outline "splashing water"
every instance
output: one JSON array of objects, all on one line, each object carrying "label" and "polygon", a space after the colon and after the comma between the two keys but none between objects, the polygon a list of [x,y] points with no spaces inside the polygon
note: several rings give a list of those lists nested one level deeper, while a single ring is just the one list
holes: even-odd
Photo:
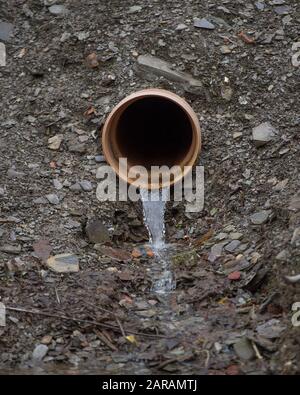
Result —
[{"label": "splashing water", "polygon": [[144,216],[144,222],[148,231],[150,244],[155,255],[153,269],[153,275],[154,279],[152,289],[154,292],[164,294],[172,291],[175,287],[175,281],[172,273],[169,269],[168,259],[169,253],[169,247],[165,242],[165,227],[164,216],[166,204],[170,192],[169,188],[162,188],[164,189],[150,191],[143,189],[140,190],[140,194],[143,206]]}]

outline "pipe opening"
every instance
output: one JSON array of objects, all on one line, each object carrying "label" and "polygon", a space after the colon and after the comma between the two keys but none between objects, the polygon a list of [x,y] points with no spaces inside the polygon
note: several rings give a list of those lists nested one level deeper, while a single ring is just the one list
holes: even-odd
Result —
[{"label": "pipe opening", "polygon": [[175,165],[185,166],[193,141],[193,128],[188,115],[181,106],[169,99],[156,96],[151,96],[136,100],[123,110],[117,123],[114,138],[118,153],[122,157],[127,158],[129,167],[137,165],[141,165],[149,170],[151,166],[160,166],[164,165],[171,167]]}]

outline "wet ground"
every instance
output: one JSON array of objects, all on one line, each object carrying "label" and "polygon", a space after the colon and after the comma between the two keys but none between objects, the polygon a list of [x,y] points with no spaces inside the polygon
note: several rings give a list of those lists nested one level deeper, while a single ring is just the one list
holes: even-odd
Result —
[{"label": "wet ground", "polygon": [[[300,215],[299,210],[299,67],[295,57],[299,36],[300,8],[298,0],[238,1],[102,1],[0,0],[0,41],[6,45],[7,63],[0,70],[0,301],[6,306],[6,324],[0,327],[0,372],[5,373],[109,373],[284,374],[299,374],[300,328],[292,325],[292,305],[300,300],[299,283],[295,277],[300,273],[299,254]],[[205,207],[201,213],[186,213],[183,204],[168,203],[166,215],[166,239],[177,249],[170,252],[169,265],[176,278],[176,290],[165,296],[152,292],[154,259],[144,246],[148,239],[140,203],[100,203],[96,198],[96,171],[103,161],[100,140],[102,123],[114,105],[128,94],[147,87],[158,87],[170,90],[185,98],[195,110],[201,123],[203,143],[199,164],[205,167]],[[138,55],[151,55],[170,63],[171,69],[188,73],[201,82],[197,87],[174,81],[172,73],[162,75],[140,67]],[[73,268],[79,259],[79,272],[61,274],[49,269],[49,255],[73,254]],[[272,126],[263,127],[263,136],[253,141],[253,129],[266,121]]]}]

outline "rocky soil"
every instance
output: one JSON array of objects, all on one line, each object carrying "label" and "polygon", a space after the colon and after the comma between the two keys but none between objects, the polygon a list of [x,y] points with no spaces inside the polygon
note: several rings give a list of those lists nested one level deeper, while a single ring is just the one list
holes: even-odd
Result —
[{"label": "rocky soil", "polygon": [[[300,374],[300,328],[292,325],[293,304],[300,301],[300,256],[299,107],[300,69],[297,54],[300,31],[300,5],[298,0],[245,1],[241,0],[130,1],[70,0],[0,0],[0,41],[6,46],[6,66],[0,66],[0,372],[96,373],[253,374]],[[169,259],[177,284],[176,290],[165,296],[153,293],[151,288],[155,258],[142,247],[148,240],[140,203],[100,202],[96,199],[97,170],[104,162],[100,145],[101,125],[114,105],[128,94],[147,87],[165,88],[185,97],[198,114],[202,129],[203,145],[199,163],[205,167],[205,207],[201,213],[186,213],[183,204],[169,203],[166,216],[167,241],[176,246]]]}]

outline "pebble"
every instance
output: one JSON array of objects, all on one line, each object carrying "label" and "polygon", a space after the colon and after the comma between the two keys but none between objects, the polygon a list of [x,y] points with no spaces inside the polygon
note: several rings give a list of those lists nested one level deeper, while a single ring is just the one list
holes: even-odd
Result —
[{"label": "pebble", "polygon": [[209,255],[208,260],[213,263],[217,258],[221,256],[223,249],[224,245],[226,245],[226,242],[221,242],[223,243],[214,244],[216,245],[212,246],[211,251]]},{"label": "pebble", "polygon": [[88,192],[92,191],[93,189],[92,183],[91,182],[87,180],[82,180],[84,181],[80,181],[79,183],[83,191]]},{"label": "pebble", "polygon": [[55,5],[50,6],[48,9],[51,14],[56,15],[65,14],[67,11],[66,7],[63,5],[59,5],[53,4]]},{"label": "pebble", "polygon": [[240,240],[243,236],[243,234],[238,232],[233,232],[229,234],[230,239],[235,240]]},{"label": "pebble", "polygon": [[135,6],[131,6],[128,11],[128,14],[131,14],[139,12],[142,10],[142,6],[137,5]]},{"label": "pebble", "polygon": [[252,129],[252,136],[255,146],[258,147],[262,146],[266,144],[275,138],[277,133],[276,129],[268,122],[265,122]]},{"label": "pebble", "polygon": [[201,81],[197,80],[190,74],[179,71],[174,70],[174,67],[169,63],[163,60],[158,58],[151,55],[141,55],[137,58],[137,62],[140,70],[146,72],[147,74],[150,73],[160,76],[162,76],[172,81],[184,83],[189,85],[193,87],[193,88],[198,87],[202,87]]},{"label": "pebble", "polygon": [[55,179],[53,180],[53,184],[55,188],[55,189],[60,190],[63,188],[63,184],[57,179]]},{"label": "pebble", "polygon": [[300,210],[300,189],[292,198],[289,204],[289,205],[288,209],[292,211],[296,212]]},{"label": "pebble", "polygon": [[215,26],[210,22],[207,19],[203,18],[202,19],[198,18],[194,18],[194,27],[205,29],[211,30],[215,29]]},{"label": "pebble", "polygon": [[179,23],[175,29],[176,31],[180,31],[184,30],[188,28],[188,26],[182,23],[180,25]]},{"label": "pebble", "polygon": [[238,240],[234,240],[232,241],[228,244],[225,246],[225,250],[228,252],[232,252],[236,250],[236,248],[242,243]]},{"label": "pebble", "polygon": [[95,155],[95,160],[97,163],[101,163],[106,162],[105,156],[101,155],[97,155],[96,157]]},{"label": "pebble", "polygon": [[88,222],[85,229],[86,234],[90,242],[96,244],[104,243],[110,240],[109,232],[108,231],[105,226],[101,221],[97,219],[95,219],[88,221]]},{"label": "pebble", "polygon": [[286,6],[282,5],[282,6],[275,7],[274,10],[276,14],[281,15],[286,15],[290,13],[291,9],[291,7],[290,6]]},{"label": "pebble", "polygon": [[260,325],[258,325],[256,329],[259,335],[268,339],[274,339],[280,337],[281,333],[286,329],[286,327],[282,325],[278,319],[272,319]]},{"label": "pebble", "polygon": [[300,246],[300,227],[298,227],[294,230],[293,235],[291,240],[291,244],[297,246],[297,247]]},{"label": "pebble", "polygon": [[59,149],[61,144],[63,140],[63,136],[62,134],[58,134],[48,139],[48,148],[52,150],[57,150]]},{"label": "pebble", "polygon": [[32,359],[35,361],[41,361],[46,355],[49,349],[46,345],[42,344],[40,344],[36,346],[32,354]]},{"label": "pebble", "polygon": [[54,205],[58,205],[60,202],[59,197],[55,194],[49,194],[45,196],[46,198],[49,202],[50,203]]},{"label": "pebble", "polygon": [[80,191],[82,190],[80,185],[77,181],[76,183],[72,184],[69,188],[71,191],[76,192]]},{"label": "pebble", "polygon": [[239,358],[243,359],[244,360],[250,360],[254,359],[255,355],[255,353],[251,343],[249,339],[247,338],[242,338],[233,345],[234,349]]},{"label": "pebble", "polygon": [[7,172],[7,176],[10,178],[22,178],[26,175],[24,174],[26,173],[17,171],[13,168],[9,168]]},{"label": "pebble", "polygon": [[281,261],[287,261],[289,259],[290,255],[288,251],[286,250],[282,250],[282,251],[278,253],[275,259]]},{"label": "pebble", "polygon": [[53,256],[49,257],[47,260],[47,266],[54,271],[60,273],[74,272],[78,272],[79,270],[79,261],[78,257],[74,254],[67,253],[65,254],[60,254]]},{"label": "pebble", "polygon": [[15,245],[5,244],[1,246],[0,247],[0,251],[4,252],[8,254],[19,254],[21,251],[21,246],[19,245]]},{"label": "pebble", "polygon": [[4,21],[0,21],[0,40],[5,41],[7,41],[10,37],[13,31],[13,25],[10,23]]},{"label": "pebble", "polygon": [[231,52],[231,51],[230,47],[226,45],[222,45],[220,48],[221,53],[224,54],[230,54]]},{"label": "pebble", "polygon": [[265,4],[259,1],[255,2],[255,6],[258,10],[262,11],[260,10],[264,10],[265,6]]},{"label": "pebble", "polygon": [[271,214],[271,210],[264,210],[257,212],[252,215],[251,215],[250,219],[252,223],[252,224],[257,225],[261,225],[265,223],[268,219],[270,214]]}]

